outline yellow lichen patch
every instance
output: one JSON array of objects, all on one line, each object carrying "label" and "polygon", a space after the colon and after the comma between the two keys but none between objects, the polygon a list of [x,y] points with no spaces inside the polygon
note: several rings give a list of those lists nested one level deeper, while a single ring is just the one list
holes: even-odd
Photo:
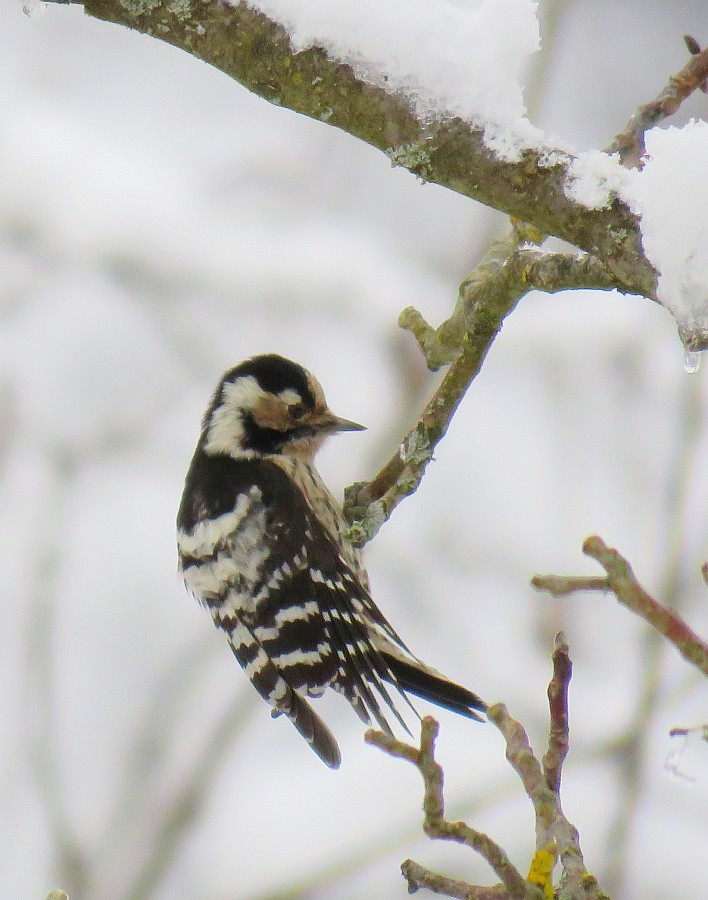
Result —
[{"label": "yellow lichen patch", "polygon": [[527,878],[527,881],[540,887],[543,891],[545,900],[553,900],[554,894],[554,889],[552,879],[552,873],[556,862],[557,854],[557,850],[554,844],[538,849],[533,857]]}]

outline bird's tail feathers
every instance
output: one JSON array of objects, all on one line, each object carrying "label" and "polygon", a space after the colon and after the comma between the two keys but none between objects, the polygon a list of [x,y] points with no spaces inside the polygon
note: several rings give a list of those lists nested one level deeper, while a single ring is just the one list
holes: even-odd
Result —
[{"label": "bird's tail feathers", "polygon": [[394,653],[383,650],[382,652],[389,669],[399,688],[471,719],[482,720],[475,710],[485,713],[488,705],[473,692],[451,681],[436,671],[413,659],[409,661],[399,653]]},{"label": "bird's tail feathers", "polygon": [[288,694],[272,712],[274,717],[282,713],[290,720],[300,734],[308,743],[321,760],[329,767],[333,769],[339,769],[341,762],[341,754],[335,738],[319,716],[314,711],[308,702],[290,687]]},{"label": "bird's tail feathers", "polygon": [[338,769],[341,763],[341,755],[335,738],[307,701],[293,689],[247,628],[240,622],[236,622],[230,633],[230,646],[240,665],[248,671],[253,685],[261,696],[272,706],[272,716],[285,715],[324,763],[332,769]]}]

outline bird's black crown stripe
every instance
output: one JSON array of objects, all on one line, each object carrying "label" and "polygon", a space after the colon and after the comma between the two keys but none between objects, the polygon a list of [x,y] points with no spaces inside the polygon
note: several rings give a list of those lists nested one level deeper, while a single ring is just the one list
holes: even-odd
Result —
[{"label": "bird's black crown stripe", "polygon": [[256,356],[242,363],[229,371],[224,377],[223,382],[232,382],[240,377],[253,376],[263,390],[276,394],[288,389],[293,389],[298,392],[304,403],[311,409],[314,405],[314,397],[308,384],[306,372],[301,366],[275,354]]}]

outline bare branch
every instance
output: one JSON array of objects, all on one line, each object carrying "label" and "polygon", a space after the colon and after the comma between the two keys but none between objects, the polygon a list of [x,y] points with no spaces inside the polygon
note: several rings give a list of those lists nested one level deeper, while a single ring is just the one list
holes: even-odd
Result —
[{"label": "bare branch", "polygon": [[568,647],[563,634],[559,633],[556,637],[556,643],[552,657],[553,665],[553,675],[548,687],[548,694],[550,717],[548,748],[543,758],[543,771],[547,786],[556,794],[560,794],[562,767],[568,752],[569,743],[568,690],[572,674],[572,663],[569,657]]},{"label": "bare branch", "polygon": [[[484,857],[500,879],[510,900],[531,900],[538,897],[535,888],[529,893],[530,886],[510,861],[501,847],[485,834],[474,829],[463,822],[449,822],[444,818],[443,771],[435,759],[434,754],[439,725],[431,716],[422,719],[420,747],[415,748],[379,731],[369,729],[364,736],[367,743],[377,746],[392,756],[412,762],[420,771],[424,784],[424,831],[430,838],[454,841],[466,845]],[[465,896],[458,893],[450,896]],[[410,869],[406,877],[410,880]]]},{"label": "bare branch", "polygon": [[[537,852],[531,867],[530,878],[539,868],[543,873],[545,860],[551,854],[559,858],[563,866],[561,884],[569,897],[597,900],[604,896],[600,891],[595,878],[586,871],[577,830],[567,819],[562,811],[559,794],[549,788],[540,764],[534,754],[523,726],[510,717],[504,705],[497,704],[488,709],[488,718],[499,728],[507,744],[506,757],[519,776],[532,803],[536,817],[536,836]],[[549,879],[553,866],[544,868]],[[548,882],[544,883],[539,879],[536,883],[545,888]]]},{"label": "bare branch", "polygon": [[409,893],[413,893],[422,888],[426,888],[432,892],[446,896],[463,900],[507,900],[509,895],[503,883],[491,886],[475,886],[463,881],[457,880],[435,872],[409,859],[401,864],[401,871],[408,884]]},{"label": "bare branch", "polygon": [[431,328],[416,310],[409,308],[401,313],[399,324],[413,332],[431,368],[437,368],[452,361],[452,365],[415,425],[404,439],[399,449],[371,481],[352,485],[345,494],[345,511],[351,524],[349,536],[354,544],[361,546],[373,537],[403,499],[415,492],[466,391],[481,369],[487,354],[505,319],[524,295],[534,289],[553,291],[589,285],[609,290],[619,286],[615,278],[600,261],[587,255],[553,254],[531,247],[519,247],[514,233],[494,243],[482,262],[461,285],[457,304],[450,318],[436,330]]},{"label": "bare branch", "polygon": [[674,645],[685,659],[694,665],[708,677],[708,646],[683,620],[675,611],[652,598],[637,581],[629,562],[614,549],[608,547],[600,537],[593,536],[586,539],[583,545],[583,552],[598,561],[607,572],[607,579],[587,579],[552,576],[535,576],[530,583],[539,590],[547,590],[557,596],[562,596],[564,584],[572,590],[609,590],[614,593],[618,601],[643,618]]},{"label": "bare branch", "polygon": [[598,591],[605,592],[610,591],[609,581],[606,577],[561,576],[548,574],[550,575],[536,575],[531,580],[531,585],[539,591],[544,591],[554,596],[559,597],[565,596],[571,593],[583,591]]},{"label": "bare branch", "polygon": [[608,153],[618,152],[623,164],[628,167],[639,167],[645,151],[644,140],[645,132],[676,112],[684,100],[697,89],[705,90],[706,81],[708,77],[708,48],[702,50],[694,38],[686,36],[685,40],[692,57],[680,71],[671,77],[655,99],[639,107],[624,130],[617,134],[607,149]]},{"label": "bare branch", "polygon": [[379,747],[392,756],[412,762],[420,771],[424,781],[424,830],[429,837],[457,841],[481,853],[503,882],[491,888],[471,885],[434,872],[410,860],[403,863],[402,870],[411,891],[426,887],[438,893],[469,900],[492,900],[496,898],[540,898],[554,896],[553,873],[558,858],[562,864],[560,887],[562,895],[573,900],[603,900],[606,896],[585,867],[577,830],[563,814],[560,798],[561,771],[568,749],[568,685],[573,671],[564,637],[561,633],[557,638],[553,656],[553,674],[548,689],[550,720],[548,747],[542,766],[534,754],[523,726],[509,715],[504,704],[496,704],[488,709],[488,718],[500,731],[506,741],[506,757],[518,775],[533,806],[536,820],[536,849],[527,878],[523,878],[500,847],[486,835],[461,822],[450,823],[444,817],[443,772],[433,755],[439,724],[429,716],[422,720],[420,747],[416,748],[378,731],[371,730],[366,733],[366,741]]},{"label": "bare branch", "polygon": [[[451,362],[458,351],[465,336],[479,332],[481,324],[501,305],[503,316],[507,315],[521,298],[533,290],[555,293],[580,287],[601,290],[626,290],[598,258],[585,254],[551,253],[539,248],[519,245],[514,232],[507,237],[494,242],[483,260],[460,286],[458,300],[451,316],[436,329],[430,327],[416,310],[409,307],[401,313],[398,324],[412,332],[418,342],[430,369],[436,369]],[[501,320],[497,329],[488,329],[490,345],[501,326]]]}]

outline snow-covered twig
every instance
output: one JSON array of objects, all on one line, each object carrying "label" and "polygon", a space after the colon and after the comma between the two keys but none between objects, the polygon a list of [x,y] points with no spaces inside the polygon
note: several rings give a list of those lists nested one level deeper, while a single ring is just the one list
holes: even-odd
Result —
[{"label": "snow-covered twig", "polygon": [[[528,145],[517,159],[494,153],[485,137],[485,125],[443,115],[433,120],[418,115],[409,96],[370,83],[317,44],[295,53],[287,30],[250,5],[207,0],[197,3],[146,3],[141,0],[55,0],[80,3],[90,15],[130,27],[167,41],[214,65],[267,100],[338,127],[384,151],[395,165],[403,166],[424,180],[434,182],[512,215],[540,236],[553,233],[587,252],[576,254],[549,253],[519,241],[517,232],[494,245],[487,256],[462,285],[453,314],[434,330],[415,309],[405,309],[399,322],[415,336],[431,368],[452,364],[449,373],[416,424],[383,469],[369,483],[354,485],[346,497],[352,542],[361,545],[372,538],[402,499],[414,492],[462,397],[479,370],[504,319],[523,295],[534,288],[552,292],[576,288],[617,289],[656,300],[656,272],[642,253],[638,218],[618,196],[591,209],[573,200],[566,188],[574,157],[559,147]],[[686,325],[677,313],[677,323],[686,346],[698,351],[707,338],[696,315]]]}]

